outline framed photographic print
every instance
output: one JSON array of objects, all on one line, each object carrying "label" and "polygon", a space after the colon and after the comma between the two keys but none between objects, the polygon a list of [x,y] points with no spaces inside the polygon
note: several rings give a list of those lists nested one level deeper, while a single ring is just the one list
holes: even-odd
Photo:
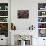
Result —
[{"label": "framed photographic print", "polygon": [[19,19],[23,18],[26,19],[24,18],[29,18],[29,10],[18,10],[17,13],[17,15]]}]

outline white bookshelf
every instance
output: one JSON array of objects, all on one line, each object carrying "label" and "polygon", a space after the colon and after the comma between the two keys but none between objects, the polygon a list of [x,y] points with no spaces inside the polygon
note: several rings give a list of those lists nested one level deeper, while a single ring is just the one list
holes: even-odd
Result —
[{"label": "white bookshelf", "polygon": [[[8,37],[5,37],[5,38],[3,37],[3,39],[5,39],[5,41],[3,40],[0,41],[0,45],[3,45],[3,44],[8,46],[9,45],[12,45],[8,43],[11,41],[9,40],[9,30],[11,25],[10,25],[10,15],[11,15],[11,10],[10,10],[11,4],[10,3],[11,0],[0,0],[0,4],[2,3],[5,4],[6,3],[8,4],[8,10],[5,9],[0,9],[0,12],[3,12],[4,11],[4,12],[8,12],[8,15],[6,16],[6,15],[2,16],[0,15],[0,18],[7,18],[8,21],[7,22],[3,22],[3,21],[2,22],[0,21],[0,24],[8,24],[8,33],[6,32],[8,34]],[[2,34],[0,38],[2,37]],[[5,42],[6,40],[7,42]],[[1,30],[1,31],[3,31]],[[1,5],[0,5],[1,6]],[[4,43],[3,43],[4,42]],[[5,43],[6,43],[6,44]]]},{"label": "white bookshelf", "polygon": [[[1,31],[3,30],[4,31],[4,30],[7,31],[7,32],[4,33],[4,32],[3,32],[7,38],[8,38],[8,25],[9,22],[8,21],[9,17],[8,19],[8,3],[0,3],[0,25],[1,27],[0,27],[2,30]],[[4,27],[5,27],[5,29],[1,28]],[[6,34],[7,34],[7,35],[6,36]],[[0,33],[1,33],[1,32],[0,32]]]},{"label": "white bookshelf", "polygon": [[44,33],[46,33],[46,7],[46,3],[39,3],[38,6],[38,27],[39,37],[46,37],[46,35],[41,33],[41,32],[45,31]]}]

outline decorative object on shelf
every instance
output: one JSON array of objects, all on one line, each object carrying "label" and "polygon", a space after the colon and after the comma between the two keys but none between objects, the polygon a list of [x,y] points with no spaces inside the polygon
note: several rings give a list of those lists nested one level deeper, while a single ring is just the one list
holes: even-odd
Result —
[{"label": "decorative object on shelf", "polygon": [[29,27],[29,30],[34,30],[35,27],[32,25]]},{"label": "decorative object on shelf", "polygon": [[0,17],[0,22],[9,22],[7,21],[8,17]]},{"label": "decorative object on shelf", "polygon": [[38,22],[42,22],[43,19],[40,17],[38,17]]},{"label": "decorative object on shelf", "polygon": [[46,22],[46,17],[38,17],[38,22]]},{"label": "decorative object on shelf", "polygon": [[0,10],[8,10],[8,3],[0,3]]},{"label": "decorative object on shelf", "polygon": [[44,10],[44,8],[40,8],[40,10]]},{"label": "decorative object on shelf", "polygon": [[8,23],[0,23],[0,29],[3,30],[8,30]]},{"label": "decorative object on shelf", "polygon": [[1,11],[1,7],[0,5],[0,9]]},{"label": "decorative object on shelf", "polygon": [[38,28],[46,28],[46,23],[38,23]]},{"label": "decorative object on shelf", "polygon": [[11,24],[11,30],[16,30],[16,26],[12,23]]},{"label": "decorative object on shelf", "polygon": [[46,16],[46,11],[38,11],[38,16]]},{"label": "decorative object on shelf", "polygon": [[38,3],[38,10],[46,10],[46,3]]},{"label": "decorative object on shelf", "polygon": [[29,36],[23,35],[21,36],[20,34],[20,36],[22,40],[27,40],[25,39],[29,38]]},{"label": "decorative object on shelf", "polygon": [[46,16],[46,11],[42,11],[42,16]]},{"label": "decorative object on shelf", "polygon": [[39,37],[46,37],[46,29],[39,29]]},{"label": "decorative object on shelf", "polygon": [[8,6],[5,6],[5,10],[8,10]]},{"label": "decorative object on shelf", "polygon": [[45,12],[42,12],[42,15],[45,15]]},{"label": "decorative object on shelf", "polygon": [[46,5],[45,8],[46,10]]},{"label": "decorative object on shelf", "polygon": [[44,43],[45,41],[44,46],[46,46],[46,39],[44,37],[43,39]]},{"label": "decorative object on shelf", "polygon": [[8,11],[0,11],[0,16],[8,16]]},{"label": "decorative object on shelf", "polygon": [[5,37],[8,37],[8,23],[0,23],[0,35],[5,35]]},{"label": "decorative object on shelf", "polygon": [[45,40],[44,38],[43,40]]},{"label": "decorative object on shelf", "polygon": [[24,46],[28,45],[28,46],[32,45],[32,36],[30,35],[20,35],[18,34],[14,37],[16,38],[15,42],[16,44],[14,45],[18,44],[16,45]]},{"label": "decorative object on shelf", "polygon": [[29,10],[18,10],[17,13],[19,19],[22,18],[29,18]]}]

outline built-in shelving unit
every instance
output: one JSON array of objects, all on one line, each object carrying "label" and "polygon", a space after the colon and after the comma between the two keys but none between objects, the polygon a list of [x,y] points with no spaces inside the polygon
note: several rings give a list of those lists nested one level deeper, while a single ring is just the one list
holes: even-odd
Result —
[{"label": "built-in shelving unit", "polygon": [[[42,37],[46,37],[46,3],[38,3],[38,26],[39,36]],[[44,32],[44,33],[43,34],[43,32]]]},{"label": "built-in shelving unit", "polygon": [[0,30],[0,35],[5,35],[5,37],[8,37],[8,3],[0,3],[0,28],[1,32]]}]

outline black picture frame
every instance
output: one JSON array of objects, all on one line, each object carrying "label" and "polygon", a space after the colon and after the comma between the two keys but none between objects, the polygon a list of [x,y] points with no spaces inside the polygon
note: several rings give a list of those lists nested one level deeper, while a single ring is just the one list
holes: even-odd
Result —
[{"label": "black picture frame", "polygon": [[29,18],[29,10],[18,10],[17,13],[17,17],[20,19],[25,19]]}]

